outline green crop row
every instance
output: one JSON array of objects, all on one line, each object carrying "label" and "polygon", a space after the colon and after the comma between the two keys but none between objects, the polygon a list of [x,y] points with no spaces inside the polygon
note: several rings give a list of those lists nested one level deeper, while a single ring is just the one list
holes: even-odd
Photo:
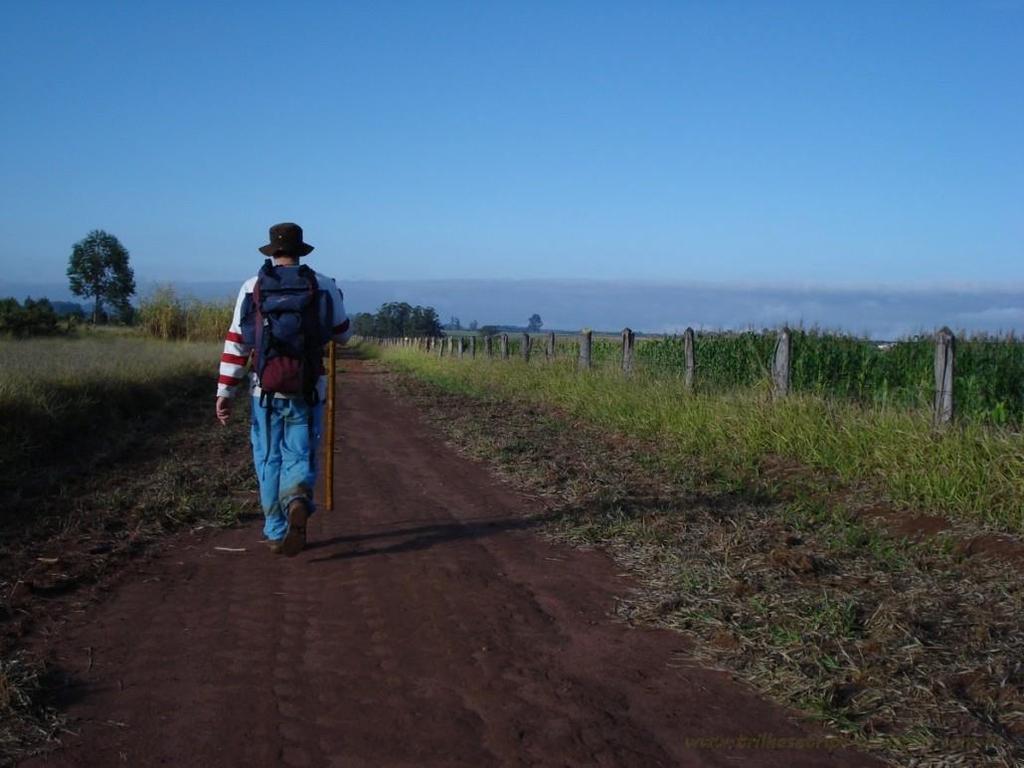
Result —
[{"label": "green crop row", "polygon": [[[792,330],[791,386],[794,391],[872,405],[928,409],[934,397],[934,341],[926,336],[884,344],[853,336],[802,330]],[[957,415],[962,419],[1002,425],[1024,425],[1024,344],[1013,337],[976,336],[958,339],[957,346],[954,388]],[[698,392],[714,393],[768,386],[777,337],[774,333],[750,332],[696,333],[694,348],[695,373],[694,386]],[[637,338],[635,345],[635,369],[638,375],[681,377],[685,371],[683,337]],[[616,335],[593,335],[591,361],[594,369],[615,368],[622,364],[622,341]],[[579,335],[558,335],[555,342],[556,359],[577,359],[581,350]],[[533,335],[531,360],[545,360],[546,334]],[[522,334],[509,334],[509,356],[515,359],[521,358]],[[500,347],[495,338],[494,355]]]}]

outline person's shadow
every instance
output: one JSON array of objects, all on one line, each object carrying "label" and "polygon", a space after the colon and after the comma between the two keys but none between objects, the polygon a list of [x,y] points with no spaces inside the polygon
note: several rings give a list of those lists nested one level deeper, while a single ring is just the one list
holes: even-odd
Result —
[{"label": "person's shadow", "polygon": [[[312,558],[309,562],[318,563],[376,555],[391,554],[427,549],[434,546],[467,539],[477,539],[510,531],[530,530],[540,526],[552,519],[552,514],[521,518],[489,518],[429,524],[362,534],[343,535],[324,540],[308,542],[306,550],[317,550],[344,544],[354,544],[356,548],[347,548],[319,557]],[[380,542],[380,544],[366,548],[359,546],[366,542]]]}]

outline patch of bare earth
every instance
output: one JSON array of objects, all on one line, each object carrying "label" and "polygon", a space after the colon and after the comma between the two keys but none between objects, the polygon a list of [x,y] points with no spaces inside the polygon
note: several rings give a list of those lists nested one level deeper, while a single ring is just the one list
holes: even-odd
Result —
[{"label": "patch of bare earth", "polygon": [[[733,671],[773,698],[828,723],[859,746],[904,766],[1015,766],[1024,761],[1024,577],[1016,564],[1000,557],[984,531],[963,524],[939,526],[927,516],[881,515],[881,501],[838,491],[796,467],[765,462],[765,482],[744,492],[724,491],[693,465],[660,455],[658,446],[602,433],[559,412],[531,404],[453,394],[394,373],[390,384],[416,403],[460,451],[488,463],[498,476],[543,499],[556,516],[547,533],[560,540],[608,549],[644,586],[619,604],[623,620],[675,629],[696,639],[694,653],[701,660]],[[1012,557],[1016,544],[1001,544]]]}]

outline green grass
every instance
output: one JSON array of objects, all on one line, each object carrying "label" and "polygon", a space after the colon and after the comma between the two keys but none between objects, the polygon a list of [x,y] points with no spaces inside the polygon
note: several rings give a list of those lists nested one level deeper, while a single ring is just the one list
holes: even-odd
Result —
[{"label": "green grass", "polygon": [[384,348],[384,360],[446,389],[473,394],[487,393],[553,405],[608,430],[658,442],[667,457],[699,462],[709,476],[728,486],[761,482],[764,462],[782,459],[816,470],[830,483],[849,487],[866,486],[904,508],[958,517],[1012,532],[1024,532],[1024,442],[1018,432],[970,421],[936,434],[925,411],[887,405],[865,406],[857,402],[801,393],[774,403],[764,383],[724,393],[685,393],[676,378],[641,373],[628,379],[607,368],[580,375],[568,359],[548,365],[526,365],[519,361],[461,361],[438,358],[402,348]]}]

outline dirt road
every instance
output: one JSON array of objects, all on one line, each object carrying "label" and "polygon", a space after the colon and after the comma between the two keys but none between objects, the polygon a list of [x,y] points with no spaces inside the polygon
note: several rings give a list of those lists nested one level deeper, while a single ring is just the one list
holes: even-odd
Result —
[{"label": "dirt road", "polygon": [[337,456],[338,509],[310,521],[310,549],[290,561],[260,547],[258,523],[205,538],[178,538],[105,602],[66,624],[49,650],[75,681],[65,702],[72,730],[62,750],[24,762],[25,766],[511,766],[870,766],[875,762],[852,751],[821,747],[821,733],[797,725],[787,712],[762,700],[727,675],[686,662],[686,641],[671,632],[632,629],[610,618],[616,595],[629,589],[605,555],[549,545],[534,533],[529,519],[539,508],[444,446],[410,408],[386,393],[369,367],[351,361],[340,381]]}]

